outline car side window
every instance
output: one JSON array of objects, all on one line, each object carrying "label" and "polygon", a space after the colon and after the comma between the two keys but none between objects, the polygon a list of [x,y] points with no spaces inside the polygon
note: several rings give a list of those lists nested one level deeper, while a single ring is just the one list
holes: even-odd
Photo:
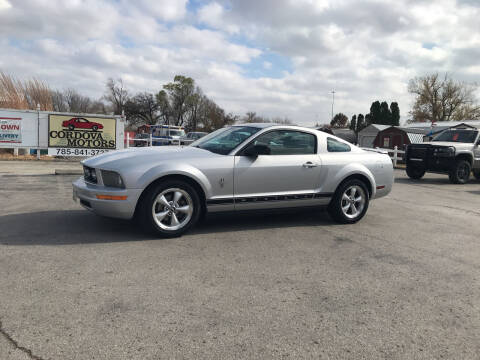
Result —
[{"label": "car side window", "polygon": [[330,152],[349,152],[351,151],[351,147],[349,145],[339,141],[333,138],[328,137],[327,140],[327,151]]},{"label": "car side window", "polygon": [[271,131],[261,135],[256,138],[253,143],[255,145],[262,145],[267,146],[270,150],[270,155],[291,155],[312,154],[316,154],[316,136],[312,134],[304,132],[292,130],[277,130],[275,131]]}]

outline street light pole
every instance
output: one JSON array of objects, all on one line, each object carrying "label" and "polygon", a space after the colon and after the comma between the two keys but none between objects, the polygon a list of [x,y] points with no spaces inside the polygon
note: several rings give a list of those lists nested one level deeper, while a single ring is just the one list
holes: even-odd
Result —
[{"label": "street light pole", "polygon": [[331,120],[333,120],[334,116],[334,100],[335,90],[333,90],[331,91],[332,95],[332,105],[331,116]]}]

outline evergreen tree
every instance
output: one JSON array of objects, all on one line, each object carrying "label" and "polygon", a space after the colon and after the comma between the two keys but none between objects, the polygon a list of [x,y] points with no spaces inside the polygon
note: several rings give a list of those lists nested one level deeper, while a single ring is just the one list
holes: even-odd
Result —
[{"label": "evergreen tree", "polygon": [[400,110],[397,102],[392,102],[390,106],[391,118],[391,124],[394,126],[399,126],[400,124]]},{"label": "evergreen tree", "polygon": [[383,101],[380,106],[380,120],[379,124],[387,125],[391,125],[391,113],[387,102],[385,101]]},{"label": "evergreen tree", "polygon": [[364,129],[364,128],[369,125],[365,123],[365,119],[363,114],[359,114],[357,118],[357,133]]},{"label": "evergreen tree", "polygon": [[356,115],[353,115],[351,119],[350,126],[348,127],[356,133],[357,132],[357,128]]},{"label": "evergreen tree", "polygon": [[379,101],[377,100],[371,104],[370,111],[370,117],[371,123],[376,124],[382,124],[382,120],[381,105]]}]

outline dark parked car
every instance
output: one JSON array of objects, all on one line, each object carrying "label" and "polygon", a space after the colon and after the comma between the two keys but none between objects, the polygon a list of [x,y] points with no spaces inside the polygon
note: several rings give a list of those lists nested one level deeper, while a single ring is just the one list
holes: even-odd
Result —
[{"label": "dark parked car", "polygon": [[136,134],[134,140],[135,147],[144,147],[149,145],[150,134],[142,133],[140,134]]},{"label": "dark parked car", "polygon": [[208,134],[205,132],[190,132],[185,136],[180,138],[180,144],[183,145],[188,145]]}]

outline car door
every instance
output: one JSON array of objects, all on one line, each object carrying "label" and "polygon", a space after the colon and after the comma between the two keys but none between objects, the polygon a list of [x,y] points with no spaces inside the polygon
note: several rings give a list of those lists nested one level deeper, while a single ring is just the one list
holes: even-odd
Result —
[{"label": "car door", "polygon": [[480,170],[480,134],[477,138],[473,148],[474,166],[475,171],[476,171]]},{"label": "car door", "polygon": [[77,122],[77,127],[80,128],[84,129],[88,129],[90,124],[87,120],[83,119],[78,119]]},{"label": "car door", "polygon": [[[315,190],[318,186],[321,168],[321,160],[317,153],[318,143],[317,136],[313,133],[288,129],[279,129],[265,132],[259,135],[235,156],[234,169],[234,197],[236,210],[286,207],[308,205],[315,203],[317,199],[314,194]],[[255,157],[242,155],[245,148],[255,145],[265,145],[270,151],[270,155],[259,155]]]}]

